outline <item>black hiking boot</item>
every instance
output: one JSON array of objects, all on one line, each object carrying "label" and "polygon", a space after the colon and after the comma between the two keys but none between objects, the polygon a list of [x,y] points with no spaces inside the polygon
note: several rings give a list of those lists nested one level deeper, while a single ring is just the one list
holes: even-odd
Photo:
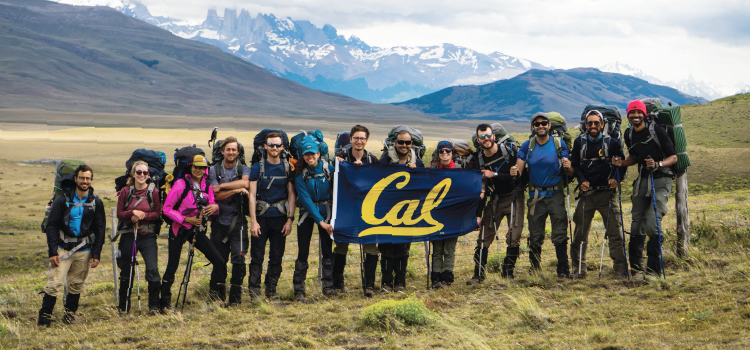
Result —
[{"label": "black hiking boot", "polygon": [[[471,279],[466,282],[467,285],[472,285],[481,283],[485,280],[486,266],[487,259],[488,247],[482,248],[484,249],[475,248],[474,259],[474,273]],[[481,256],[481,262],[480,259],[480,254]]]},{"label": "black hiking boot", "polygon": [[631,270],[633,270],[633,274],[640,272],[644,272],[645,270],[643,266],[643,252],[645,241],[645,235],[639,235],[631,234],[630,240],[628,243],[628,257],[630,262]]},{"label": "black hiking boot", "polygon": [[347,289],[345,285],[345,281],[344,274],[346,263],[346,254],[334,254],[333,263],[333,288],[339,293],[347,293]]},{"label": "black hiking boot", "polygon": [[149,315],[153,315],[157,314],[159,310],[159,306],[160,302],[159,301],[160,297],[161,281],[155,282],[148,282],[148,301]]},{"label": "black hiking boot", "polygon": [[227,305],[230,306],[240,305],[242,301],[242,286],[246,271],[244,263],[232,263],[232,275],[230,279],[230,285]]},{"label": "black hiking boot", "polygon": [[333,259],[322,259],[321,264],[321,273],[322,291],[325,296],[335,296],[339,294],[333,287]]},{"label": "black hiking boot", "polygon": [[376,275],[376,271],[378,262],[378,255],[367,254],[365,255],[364,268],[364,284],[365,282],[364,291],[364,297],[373,297],[374,293]]},{"label": "black hiking boot", "polygon": [[293,289],[296,297],[301,295],[303,300],[306,295],[305,289],[305,285],[306,277],[309,266],[306,261],[295,260],[295,269],[293,275]]},{"label": "black hiking boot", "polygon": [[531,266],[530,271],[540,271],[541,255],[542,251],[542,247],[540,246],[531,246],[530,249],[529,256],[530,264]]},{"label": "black hiking boot", "polygon": [[282,270],[282,265],[269,265],[266,275],[265,284],[265,296],[269,299],[278,299],[276,292],[278,283]]},{"label": "black hiking boot", "polygon": [[443,287],[447,287],[451,286],[454,281],[454,276],[453,271],[449,270],[446,270],[441,273],[440,280],[441,280],[441,284]]},{"label": "black hiking boot", "polygon": [[432,281],[431,288],[434,289],[438,289],[442,288],[441,279],[441,273],[439,272],[432,271],[430,276]]},{"label": "black hiking boot", "polygon": [[506,256],[503,260],[502,270],[501,275],[504,278],[514,279],[514,270],[517,259],[520,252],[520,247],[508,247],[506,251]]},{"label": "black hiking boot", "polygon": [[570,277],[570,272],[568,258],[568,248],[566,243],[555,245],[556,254],[557,258],[557,274],[558,278],[562,278],[566,279]]},{"label": "black hiking boot", "polygon": [[66,299],[65,306],[64,304],[65,313],[61,320],[65,324],[71,324],[75,323],[76,318],[76,314],[79,304],[80,294],[75,294],[69,293]]},{"label": "black hiking boot", "polygon": [[395,262],[395,259],[389,257],[381,256],[381,271],[382,275],[381,286],[381,292],[387,293],[393,291],[393,274]]},{"label": "black hiking boot", "polygon": [[404,291],[405,289],[406,278],[407,268],[409,256],[406,256],[395,259],[395,263],[394,270],[395,274],[394,285],[394,291],[398,292],[399,291]]},{"label": "black hiking boot", "polygon": [[38,313],[38,323],[37,321],[38,326],[50,328],[51,324],[51,317],[56,301],[57,297],[51,296],[45,293],[43,298],[42,305]]},{"label": "black hiking boot", "polygon": [[255,299],[261,297],[261,289],[260,289],[262,270],[262,265],[251,264],[249,266],[248,289],[249,294],[251,298]]}]

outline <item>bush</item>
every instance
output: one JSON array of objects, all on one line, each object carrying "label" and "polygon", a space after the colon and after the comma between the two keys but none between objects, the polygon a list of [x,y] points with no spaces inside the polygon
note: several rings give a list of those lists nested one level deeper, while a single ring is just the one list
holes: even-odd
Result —
[{"label": "bush", "polygon": [[402,301],[388,300],[384,300],[365,308],[362,314],[361,319],[364,324],[374,326],[381,327],[392,330],[399,330],[404,325],[423,325],[429,322],[431,318],[436,314],[427,309],[423,301],[410,297]]},{"label": "bush", "polygon": [[8,326],[5,321],[1,321],[3,322],[0,322],[0,339],[2,339],[6,337],[9,333],[10,331]]},{"label": "bush", "polygon": [[88,289],[88,295],[95,295],[100,294],[106,292],[110,292],[114,290],[114,283],[112,282],[106,282],[104,283],[100,283]]}]

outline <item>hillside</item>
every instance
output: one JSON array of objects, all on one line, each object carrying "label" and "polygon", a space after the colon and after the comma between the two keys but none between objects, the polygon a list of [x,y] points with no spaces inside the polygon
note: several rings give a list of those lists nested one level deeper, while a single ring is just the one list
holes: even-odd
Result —
[{"label": "hillside", "polygon": [[403,117],[421,117],[420,113],[396,107],[376,105],[336,94],[317,91],[278,77],[261,68],[209,45],[178,37],[166,31],[120,13],[108,7],[78,7],[37,0],[1,0],[0,8],[0,107],[71,111],[156,114],[167,115],[232,115],[335,116],[364,118]]},{"label": "hillside", "polygon": [[479,86],[460,86],[448,88],[419,98],[395,104],[446,119],[479,119],[479,118],[526,122],[533,113],[540,111],[557,111],[569,119],[577,119],[585,106],[592,103],[601,103],[618,106],[624,110],[629,101],[639,98],[650,97],[660,97],[663,103],[672,102],[680,105],[706,103],[704,99],[686,95],[672,88],[651,84],[645,81],[631,76],[612,73],[605,73],[593,68],[577,68],[579,69],[546,71],[540,70],[532,70],[513,78]]}]

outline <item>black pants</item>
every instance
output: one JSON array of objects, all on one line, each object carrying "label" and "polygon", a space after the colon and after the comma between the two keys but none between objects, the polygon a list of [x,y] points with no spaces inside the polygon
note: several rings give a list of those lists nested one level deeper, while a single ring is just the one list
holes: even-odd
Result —
[{"label": "black pants", "polygon": [[[297,260],[307,262],[310,248],[310,244],[315,224],[314,220],[310,217],[307,217],[298,227],[297,233],[298,239],[298,247],[299,247]],[[320,248],[322,255],[322,259],[332,259],[333,255],[333,242],[327,231],[318,225]]]},{"label": "black pants", "polygon": [[[165,307],[169,305],[171,301],[171,287],[174,282],[174,277],[179,265],[183,246],[187,240],[189,231],[181,227],[176,237],[169,231],[168,252],[168,260],[165,272],[162,278],[162,286],[160,307]],[[211,290],[216,290],[218,286],[214,283],[219,275],[226,276],[226,262],[221,256],[204,232],[195,234],[196,243],[195,247],[204,254],[214,267],[211,277],[212,282],[208,285]]]},{"label": "black pants", "polygon": [[[151,282],[160,282],[161,280],[158,270],[158,251],[157,238],[155,234],[139,235],[136,244],[137,251],[143,259],[146,265],[145,274],[146,281]],[[121,254],[117,261],[120,271],[120,281],[127,286],[130,280],[129,274],[131,266],[131,259],[134,237],[133,232],[129,232],[121,234],[118,246]],[[135,268],[132,273],[135,274]]]},{"label": "black pants", "polygon": [[282,267],[282,259],[284,254],[286,237],[283,236],[282,230],[287,220],[287,216],[273,217],[256,217],[261,229],[259,237],[250,237],[251,247],[250,246],[251,263],[251,277],[248,284],[252,288],[260,288],[260,278],[254,280],[252,272],[254,265],[257,270],[262,270],[265,253],[266,241],[270,242],[268,269],[266,276],[267,283],[270,275],[280,274]]},{"label": "black pants", "polygon": [[[232,276],[230,280],[230,303],[236,303],[240,301],[242,285],[246,271],[245,266],[245,255],[249,246],[247,226],[247,222],[244,216],[240,215],[230,233],[231,225],[225,225],[221,224],[217,221],[213,221],[211,225],[211,241],[223,259],[232,263]],[[225,271],[224,275],[216,275],[217,283],[225,283],[227,275]],[[223,295],[219,295],[220,299],[223,299]],[[214,264],[214,270],[218,269]],[[226,266],[223,270],[226,271]],[[231,260],[229,259],[231,253]],[[212,272],[212,279],[214,274]]]}]

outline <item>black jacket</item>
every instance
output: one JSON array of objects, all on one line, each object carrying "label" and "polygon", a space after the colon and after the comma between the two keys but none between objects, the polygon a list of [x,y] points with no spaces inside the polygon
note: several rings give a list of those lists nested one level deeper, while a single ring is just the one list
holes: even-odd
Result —
[{"label": "black jacket", "polygon": [[[610,159],[597,159],[603,156],[603,146],[604,136],[595,141],[591,141],[591,139],[586,139],[586,153],[582,161],[581,154],[583,137],[588,137],[585,133],[582,136],[575,139],[573,145],[570,160],[579,184],[588,181],[591,188],[609,187],[608,179],[616,179],[615,167],[611,166],[611,157],[617,156],[624,160],[624,156],[620,142],[614,138],[609,138],[608,153]],[[620,181],[624,178],[627,168],[623,167],[620,170]]]},{"label": "black jacket", "polygon": [[[48,220],[46,232],[49,258],[58,255],[58,246],[66,250],[71,250],[80,243],[78,242],[72,242],[66,243],[60,238],[61,233],[68,237],[76,237],[65,222],[70,214],[71,208],[67,204],[67,199],[75,197],[75,187],[64,189],[67,196],[63,195],[57,197],[52,205]],[[91,259],[100,259],[102,247],[105,239],[106,221],[106,216],[103,203],[100,198],[94,195],[94,188],[89,188],[88,196],[86,203],[95,202],[95,210],[84,206],[80,230],[81,234],[81,238],[91,235],[89,242],[79,250],[91,248]]]}]

